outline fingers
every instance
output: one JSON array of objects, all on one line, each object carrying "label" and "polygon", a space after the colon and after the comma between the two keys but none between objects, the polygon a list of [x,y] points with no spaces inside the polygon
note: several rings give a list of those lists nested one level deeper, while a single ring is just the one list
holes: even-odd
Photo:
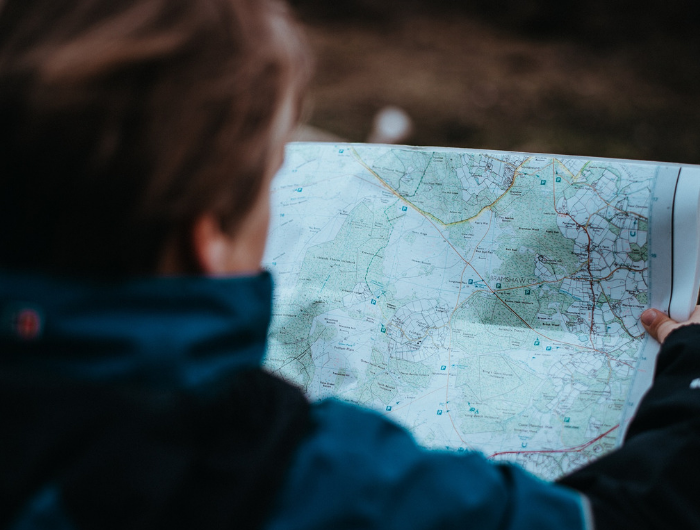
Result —
[{"label": "fingers", "polygon": [[647,332],[656,340],[660,343],[663,343],[667,335],[672,331],[677,328],[680,324],[656,309],[648,309],[642,314],[641,319],[642,324]]},{"label": "fingers", "polygon": [[681,322],[677,322],[658,310],[654,309],[649,309],[644,312],[641,317],[641,322],[648,333],[656,340],[662,344],[670,332],[684,325],[695,323],[700,323],[700,306],[696,306],[688,321]]}]

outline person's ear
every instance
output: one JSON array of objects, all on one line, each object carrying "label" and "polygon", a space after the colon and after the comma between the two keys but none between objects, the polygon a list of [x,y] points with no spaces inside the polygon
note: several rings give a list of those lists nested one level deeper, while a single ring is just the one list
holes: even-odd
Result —
[{"label": "person's ear", "polygon": [[209,275],[219,275],[231,272],[232,265],[231,261],[234,243],[233,238],[223,231],[218,221],[210,214],[204,214],[195,221],[191,231],[193,256],[200,271]]},{"label": "person's ear", "polygon": [[269,221],[269,202],[267,194],[260,193],[261,198],[245,218],[240,223],[234,235],[224,231],[216,217],[208,213],[202,214],[194,223],[191,229],[191,246],[194,263],[198,272],[208,275],[253,274],[260,272]]}]

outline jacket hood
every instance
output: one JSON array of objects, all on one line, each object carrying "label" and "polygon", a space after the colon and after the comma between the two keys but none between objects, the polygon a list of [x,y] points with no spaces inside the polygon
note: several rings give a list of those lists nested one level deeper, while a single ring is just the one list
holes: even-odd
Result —
[{"label": "jacket hood", "polygon": [[82,280],[3,272],[0,276],[0,368],[30,368],[33,372],[72,378],[166,389],[197,387],[227,371],[260,366],[265,350],[265,342],[271,314],[272,280],[267,271],[255,276],[221,278],[199,277],[163,277],[114,281]]}]

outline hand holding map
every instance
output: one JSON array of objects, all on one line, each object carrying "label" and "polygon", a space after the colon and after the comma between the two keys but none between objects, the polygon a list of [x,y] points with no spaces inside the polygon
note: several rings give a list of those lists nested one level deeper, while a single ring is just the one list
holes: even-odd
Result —
[{"label": "hand holding map", "polygon": [[677,322],[656,309],[648,309],[642,314],[641,321],[648,333],[659,343],[663,344],[669,333],[682,326],[692,324],[700,324],[700,306],[697,306],[687,321]]}]

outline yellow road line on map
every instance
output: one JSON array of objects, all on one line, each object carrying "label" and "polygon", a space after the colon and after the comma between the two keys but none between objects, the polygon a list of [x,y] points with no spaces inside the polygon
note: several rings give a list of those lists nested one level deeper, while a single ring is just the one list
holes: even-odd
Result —
[{"label": "yellow road line on map", "polygon": [[352,145],[349,150],[360,164],[377,179],[397,197],[425,216],[437,222],[444,227],[454,226],[474,220],[481,215],[484,211],[493,207],[509,192],[514,185],[517,174],[524,164],[533,157],[529,157],[516,167],[511,184],[494,202],[483,207],[478,213],[471,217],[450,223],[445,222],[431,214],[423,210],[399,193],[367,164],[360,156]]}]

